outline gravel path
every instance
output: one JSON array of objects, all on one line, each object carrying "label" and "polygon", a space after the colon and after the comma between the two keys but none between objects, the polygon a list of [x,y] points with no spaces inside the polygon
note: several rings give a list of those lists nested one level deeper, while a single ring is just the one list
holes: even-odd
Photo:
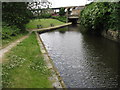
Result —
[{"label": "gravel path", "polygon": [[0,63],[2,63],[2,59],[5,53],[7,52],[12,48],[18,44],[29,36],[29,33],[28,35],[24,36],[18,40],[16,40],[16,41],[12,43],[8,46],[0,50]]}]

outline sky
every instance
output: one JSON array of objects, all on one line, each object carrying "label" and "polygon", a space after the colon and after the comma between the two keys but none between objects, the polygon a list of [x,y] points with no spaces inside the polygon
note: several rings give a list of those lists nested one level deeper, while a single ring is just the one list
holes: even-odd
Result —
[{"label": "sky", "polygon": [[90,3],[91,1],[92,0],[87,1],[89,0],[47,0],[51,2],[52,2],[52,6],[53,8],[58,7],[71,6],[82,6],[86,4],[86,3]]}]

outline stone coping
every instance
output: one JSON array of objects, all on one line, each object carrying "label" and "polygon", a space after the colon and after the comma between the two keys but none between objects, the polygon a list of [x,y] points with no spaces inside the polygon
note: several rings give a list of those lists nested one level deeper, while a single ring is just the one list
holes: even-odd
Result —
[{"label": "stone coping", "polygon": [[61,25],[53,26],[47,28],[35,29],[30,29],[27,31],[36,31],[40,32],[45,31],[49,31],[55,29],[56,29],[67,26],[71,25],[73,23],[69,22],[71,23],[66,23]]}]

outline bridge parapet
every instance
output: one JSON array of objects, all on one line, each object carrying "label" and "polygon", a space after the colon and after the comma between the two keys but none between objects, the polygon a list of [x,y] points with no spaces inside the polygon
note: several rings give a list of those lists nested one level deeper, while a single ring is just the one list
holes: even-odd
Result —
[{"label": "bridge parapet", "polygon": [[68,18],[79,18],[79,16],[77,15],[69,15]]}]

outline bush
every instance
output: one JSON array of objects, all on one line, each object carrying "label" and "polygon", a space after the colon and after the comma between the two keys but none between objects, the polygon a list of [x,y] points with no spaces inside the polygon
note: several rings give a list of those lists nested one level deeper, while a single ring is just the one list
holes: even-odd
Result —
[{"label": "bush", "polygon": [[47,13],[45,13],[41,15],[40,18],[51,18],[51,14]]},{"label": "bush", "polygon": [[117,22],[118,18],[117,9],[118,5],[117,3],[103,2],[96,2],[92,3],[88,5],[81,11],[80,20],[80,24],[84,26],[88,31],[101,32],[102,30],[106,30],[110,29],[117,30],[118,24],[117,26],[118,20]]},{"label": "bush", "polygon": [[16,27],[22,29],[20,30],[25,30],[25,24],[27,24],[33,15],[29,9],[28,8],[28,3],[24,2],[3,2],[2,5],[2,20],[7,23],[11,26],[16,25],[14,26],[18,26]]},{"label": "bush", "polygon": [[60,17],[61,16],[64,16],[65,14],[65,8],[61,8],[59,12]]},{"label": "bush", "polygon": [[3,25],[2,30],[2,39],[11,39],[12,36],[16,36],[18,33],[19,35],[20,29],[15,26],[11,26]]}]

